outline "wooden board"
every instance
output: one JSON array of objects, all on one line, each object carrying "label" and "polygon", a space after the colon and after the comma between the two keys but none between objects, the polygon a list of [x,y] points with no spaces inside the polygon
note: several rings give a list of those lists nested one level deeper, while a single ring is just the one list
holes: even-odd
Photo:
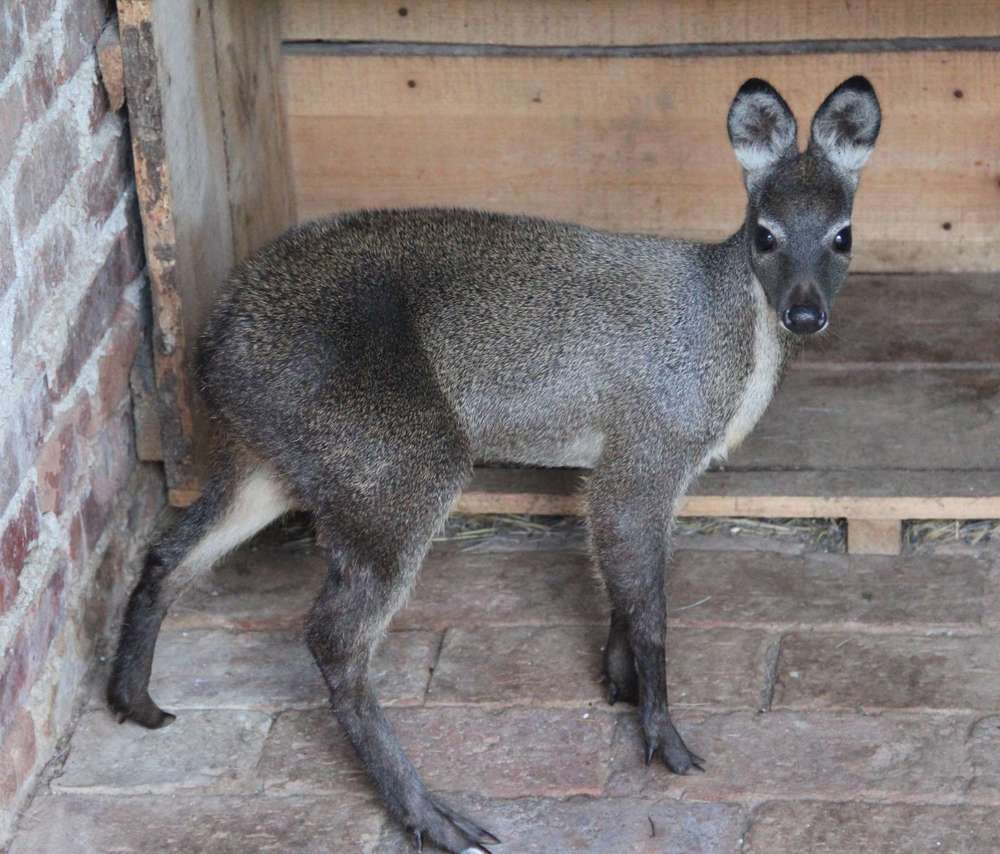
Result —
[{"label": "wooden board", "polygon": [[218,98],[225,136],[227,183],[235,261],[241,260],[288,228],[296,220],[282,91],[280,42],[277,36],[280,25],[280,3],[275,0],[214,0],[212,12],[215,32],[219,85]]},{"label": "wooden board", "polygon": [[1000,274],[934,275],[905,276],[904,275],[851,275],[834,303],[829,331],[815,340],[810,340],[791,368],[850,370],[873,366],[891,367],[897,370],[936,367],[1000,367]]},{"label": "wooden board", "polygon": [[620,0],[511,0],[336,0],[285,0],[282,5],[282,37],[287,40],[376,41],[410,41],[434,43],[474,43],[508,45],[627,45],[760,42],[830,39],[890,39],[902,37],[953,37],[1000,34],[1000,5],[992,0],[857,0],[848,4],[814,0],[776,2],[763,0],[631,0],[627,3]]},{"label": "wooden board", "polygon": [[845,468],[864,470],[986,470],[1000,468],[1000,370],[946,370],[899,371],[889,368],[858,371],[790,371],[767,412],[741,448],[730,457],[727,468],[786,470],[826,470]]},{"label": "wooden board", "polygon": [[[983,472],[919,472],[864,470],[842,470],[819,472],[708,472],[699,479],[677,509],[680,516],[717,516],[791,518],[931,519],[971,519],[996,518],[1000,513],[1000,468]],[[455,508],[459,513],[521,513],[541,515],[579,515],[584,509],[581,489],[586,472],[573,470],[529,470],[480,468]]]},{"label": "wooden board", "polygon": [[870,76],[885,108],[882,137],[863,179],[856,205],[855,271],[994,271],[1000,269],[1000,101],[995,97],[1000,64],[999,52],[915,52],[812,55],[632,58],[559,58],[532,56],[362,56],[296,52],[286,46],[289,128],[298,210],[303,219],[358,207],[452,205],[531,213],[605,228],[708,240],[721,239],[738,227],[746,203],[738,168],[727,139],[724,120],[734,91],[749,76],[764,76],[783,92],[798,115],[803,139],[813,112],[830,88],[854,73]]},{"label": "wooden board", "polygon": [[277,97],[280,90],[277,1],[185,0],[168,4],[142,0],[119,0],[118,5],[138,195],[153,297],[155,375],[162,408],[163,452],[169,488],[175,491],[195,490],[209,452],[209,429],[190,382],[193,344],[218,287],[234,263],[294,221],[294,208],[284,164],[285,128]]}]

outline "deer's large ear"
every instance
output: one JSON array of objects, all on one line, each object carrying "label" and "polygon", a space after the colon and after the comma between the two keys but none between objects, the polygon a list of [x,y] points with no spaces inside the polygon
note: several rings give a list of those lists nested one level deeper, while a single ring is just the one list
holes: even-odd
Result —
[{"label": "deer's large ear", "polygon": [[737,92],[728,114],[728,134],[737,158],[744,169],[746,183],[749,187],[770,170],[780,160],[797,154],[797,128],[795,119],[786,102],[770,84],[760,79],[754,78],[745,82]]},{"label": "deer's large ear", "polygon": [[812,120],[810,147],[813,152],[822,155],[836,167],[856,180],[859,171],[869,157],[879,133],[881,121],[881,113],[878,99],[870,82],[864,76],[854,76],[840,84],[825,100]]}]

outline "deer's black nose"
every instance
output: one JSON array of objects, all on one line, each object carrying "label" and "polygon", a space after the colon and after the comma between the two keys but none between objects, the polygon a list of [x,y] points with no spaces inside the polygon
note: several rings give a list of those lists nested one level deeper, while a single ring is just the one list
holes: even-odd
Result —
[{"label": "deer's black nose", "polygon": [[807,304],[798,304],[786,309],[782,317],[782,322],[786,329],[797,335],[809,335],[819,332],[827,325],[828,319],[826,312],[818,306]]}]

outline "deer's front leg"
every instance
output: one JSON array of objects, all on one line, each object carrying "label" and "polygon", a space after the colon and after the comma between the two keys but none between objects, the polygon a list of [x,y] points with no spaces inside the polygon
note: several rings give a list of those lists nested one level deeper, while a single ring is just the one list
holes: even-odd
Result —
[{"label": "deer's front leg", "polygon": [[611,600],[613,617],[604,663],[610,700],[632,698],[636,688],[647,765],[657,753],[674,773],[685,774],[693,767],[702,770],[703,760],[687,748],[673,724],[668,705],[665,650],[666,628],[665,570],[669,559],[674,506],[691,478],[691,469],[683,465],[671,466],[669,458],[622,456],[608,456],[593,473],[589,488],[590,521],[593,550]]}]

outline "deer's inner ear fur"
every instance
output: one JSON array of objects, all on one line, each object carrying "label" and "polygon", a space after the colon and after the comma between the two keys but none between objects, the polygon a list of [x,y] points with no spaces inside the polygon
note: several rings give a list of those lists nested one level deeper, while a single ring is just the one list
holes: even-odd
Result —
[{"label": "deer's inner ear fur", "polygon": [[878,99],[870,82],[862,76],[856,76],[847,80],[835,89],[821,105],[812,121],[810,149],[823,156],[840,170],[855,177],[870,155],[878,135],[881,122],[881,113]]},{"label": "deer's inner ear fur", "polygon": [[755,78],[745,82],[736,95],[729,111],[728,120],[729,137],[737,158],[744,170],[748,186],[782,159],[797,154],[797,128],[795,119],[787,104],[777,91],[765,81]]}]

